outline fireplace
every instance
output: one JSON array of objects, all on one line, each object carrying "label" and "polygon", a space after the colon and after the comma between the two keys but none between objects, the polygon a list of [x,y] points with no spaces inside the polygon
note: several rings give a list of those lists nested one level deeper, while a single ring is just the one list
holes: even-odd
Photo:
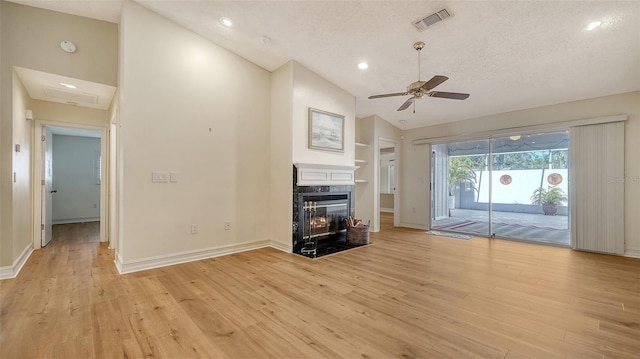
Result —
[{"label": "fireplace", "polygon": [[346,232],[346,221],[350,214],[350,193],[333,193],[305,193],[299,194],[299,199],[298,208],[302,208],[302,216],[299,216],[299,221],[298,226],[301,233],[302,246],[300,250],[300,254],[311,256],[317,256],[318,248],[330,242],[339,242],[343,240]]},{"label": "fireplace", "polygon": [[354,186],[341,184],[325,185],[299,185],[297,169],[294,165],[293,178],[293,193],[294,197],[293,206],[293,252],[302,255],[313,258],[347,249],[346,242],[346,218],[354,216]]}]

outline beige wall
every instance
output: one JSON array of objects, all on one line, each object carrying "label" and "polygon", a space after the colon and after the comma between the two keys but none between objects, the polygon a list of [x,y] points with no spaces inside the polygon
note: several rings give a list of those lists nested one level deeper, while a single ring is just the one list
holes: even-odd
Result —
[{"label": "beige wall", "polygon": [[429,145],[413,145],[412,141],[419,139],[462,135],[516,127],[548,124],[620,114],[628,114],[628,120],[625,126],[625,224],[626,254],[640,256],[640,224],[634,217],[640,210],[640,140],[640,92],[628,93],[578,101],[488,116],[457,122],[426,127],[404,132],[403,151],[403,164],[401,168],[401,221],[406,225],[425,229],[429,224]]},{"label": "beige wall", "polygon": [[[0,218],[0,267],[11,266],[18,256],[31,241],[32,232],[30,222],[32,221],[31,192],[23,186],[30,183],[31,139],[33,131],[33,122],[24,121],[24,104],[28,102],[14,74],[14,66],[22,67],[110,85],[116,85],[117,59],[117,25],[110,23],[24,6],[2,1],[0,5],[0,47]],[[58,47],[62,39],[69,39],[74,41],[78,47],[78,52],[70,54],[64,52]],[[36,118],[44,118],[47,113],[38,108],[38,101],[33,101],[31,105]],[[15,154],[13,146],[20,142],[22,150],[19,154]],[[11,181],[13,172],[20,173],[15,184]]]},{"label": "beige wall", "polygon": [[[269,228],[270,82],[270,73],[230,52],[132,2],[124,2],[121,25],[120,127],[119,154],[121,162],[119,205],[120,241],[117,256],[124,268],[142,261],[245,245],[268,240]],[[176,183],[151,183],[152,171],[176,171],[178,178]],[[190,234],[190,224],[199,225],[199,234]],[[231,230],[224,230],[224,221],[231,221]]]},{"label": "beige wall", "polygon": [[[118,49],[117,24],[16,4],[3,1],[2,6],[3,46],[12,64],[2,64],[7,66],[18,66],[117,87],[117,53]],[[61,40],[71,40],[76,44],[78,51],[72,54],[67,53],[61,50],[60,45]]]},{"label": "beige wall", "polygon": [[394,208],[394,195],[392,194],[380,194],[380,208],[382,209],[393,210]]},{"label": "beige wall", "polygon": [[94,109],[38,100],[32,100],[32,109],[34,114],[35,120],[40,120],[50,122],[55,122],[63,125],[67,124],[72,125],[82,125],[102,127],[106,127],[109,123],[110,115],[109,111]]}]

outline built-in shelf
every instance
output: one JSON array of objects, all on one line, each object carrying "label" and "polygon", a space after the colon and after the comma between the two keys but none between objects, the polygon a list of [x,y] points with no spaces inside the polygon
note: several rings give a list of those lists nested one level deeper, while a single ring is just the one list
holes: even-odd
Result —
[{"label": "built-in shelf", "polygon": [[357,159],[356,158],[355,163],[365,163],[369,162],[367,160]]},{"label": "built-in shelf", "polygon": [[361,180],[357,179],[356,178],[355,183],[366,183],[369,181],[361,179],[359,179]]},{"label": "built-in shelf", "polygon": [[355,146],[358,147],[366,147],[369,145],[364,143],[355,142]]}]

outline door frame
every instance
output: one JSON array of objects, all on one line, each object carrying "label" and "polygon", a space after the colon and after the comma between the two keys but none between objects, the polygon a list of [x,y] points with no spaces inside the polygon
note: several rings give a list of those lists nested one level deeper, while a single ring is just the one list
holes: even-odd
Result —
[{"label": "door frame", "polygon": [[399,202],[400,194],[399,174],[401,166],[400,149],[400,142],[393,139],[382,137],[378,137],[375,144],[374,159],[375,166],[374,167],[374,206],[375,210],[374,217],[374,227],[373,231],[376,232],[380,230],[380,182],[379,178],[380,174],[380,154],[381,142],[393,144],[395,168],[394,173],[394,183],[395,187],[394,194],[394,226],[400,226],[400,217],[399,213],[400,201]]},{"label": "door frame", "polygon": [[41,249],[41,214],[43,202],[41,186],[43,162],[42,153],[43,149],[41,138],[43,134],[43,126],[49,126],[62,127],[76,129],[96,130],[101,132],[100,144],[101,154],[102,158],[101,165],[102,176],[100,190],[100,242],[104,242],[108,241],[109,219],[109,209],[108,196],[110,183],[109,182],[109,137],[108,125],[103,126],[62,122],[43,120],[35,120],[34,127],[32,166],[32,185],[31,192],[33,196],[33,236],[32,240],[34,249]]}]

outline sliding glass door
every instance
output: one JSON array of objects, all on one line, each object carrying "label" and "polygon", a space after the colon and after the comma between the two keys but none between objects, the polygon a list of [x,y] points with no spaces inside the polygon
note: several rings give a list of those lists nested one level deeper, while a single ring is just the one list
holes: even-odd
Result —
[{"label": "sliding glass door", "polygon": [[432,172],[432,229],[466,233],[478,235],[568,245],[570,241],[568,195],[569,176],[568,172],[569,146],[569,136],[567,131],[546,133],[515,135],[495,138],[433,145]]},{"label": "sliding glass door", "polygon": [[498,237],[566,245],[570,244],[568,201],[568,155],[569,135],[567,131],[546,133],[493,138],[491,142],[492,156],[492,189],[491,194],[492,234]]}]

